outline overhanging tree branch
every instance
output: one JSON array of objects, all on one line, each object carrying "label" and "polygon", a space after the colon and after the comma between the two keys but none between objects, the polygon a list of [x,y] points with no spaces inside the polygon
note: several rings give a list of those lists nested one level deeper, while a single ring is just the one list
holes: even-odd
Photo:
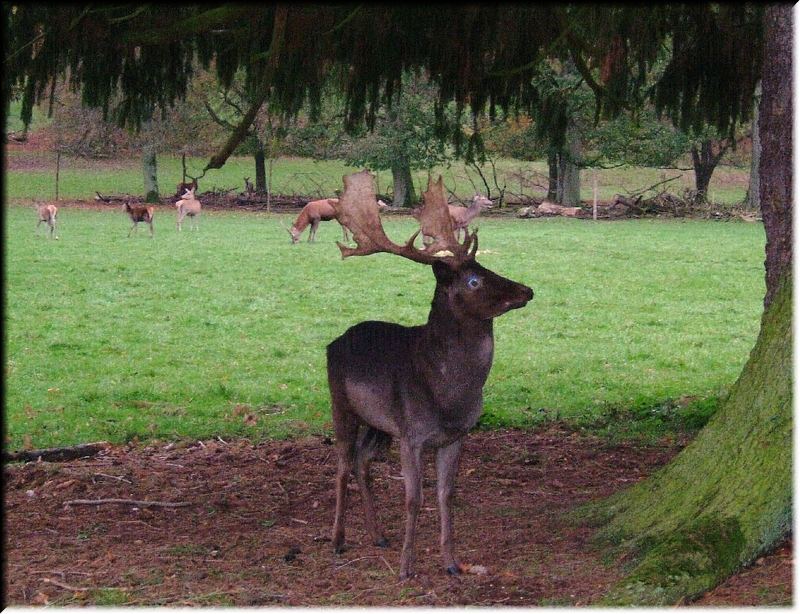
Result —
[{"label": "overhanging tree branch", "polygon": [[277,64],[283,45],[289,8],[285,5],[279,5],[276,9],[275,14],[272,39],[270,47],[266,55],[268,59],[267,72],[262,83],[261,90],[252,104],[221,149],[209,161],[203,171],[221,168],[236,148],[247,135],[258,112],[268,97],[271,78]]}]

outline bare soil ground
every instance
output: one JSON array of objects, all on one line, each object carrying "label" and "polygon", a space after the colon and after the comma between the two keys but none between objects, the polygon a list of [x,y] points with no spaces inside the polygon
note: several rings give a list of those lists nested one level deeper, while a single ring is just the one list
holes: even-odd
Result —
[{"label": "bare soil ground", "polygon": [[[376,495],[390,545],[386,550],[371,545],[365,531],[358,490],[353,482],[345,554],[334,556],[329,540],[334,504],[335,451],[329,439],[320,436],[284,442],[213,441],[117,446],[95,457],[62,463],[31,463],[5,466],[6,575],[5,593],[7,605],[274,605],[278,606],[375,605],[588,605],[623,575],[620,561],[606,561],[590,546],[591,529],[571,525],[566,515],[579,504],[629,486],[670,460],[686,441],[665,441],[657,445],[613,444],[554,425],[535,431],[505,430],[473,433],[467,438],[457,483],[455,518],[457,549],[463,564],[485,566],[487,573],[448,577],[440,567],[434,469],[428,457],[417,541],[417,576],[403,583],[396,579],[403,526],[403,490],[396,443],[390,449],[386,459],[373,465]],[[790,604],[792,550],[790,542],[703,598],[702,605]],[[69,500],[110,498],[190,504],[184,507],[151,507],[122,504],[65,505]]]}]

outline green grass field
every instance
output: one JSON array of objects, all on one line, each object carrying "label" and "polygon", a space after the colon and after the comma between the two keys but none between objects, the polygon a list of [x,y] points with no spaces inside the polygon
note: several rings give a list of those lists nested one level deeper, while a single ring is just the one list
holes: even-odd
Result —
[{"label": "green grass field", "polygon": [[[58,242],[34,233],[36,217],[31,207],[6,207],[6,429],[9,447],[63,445],[94,440],[160,439],[246,436],[254,439],[330,432],[329,403],[325,369],[325,345],[359,320],[382,319],[413,325],[425,321],[435,283],[429,268],[385,254],[342,261],[334,242],[342,236],[338,224],[322,224],[315,244],[290,245],[285,229],[289,216],[235,212],[206,212],[197,232],[176,233],[174,211],[162,208],[155,214],[156,239],[149,239],[145,227],[128,240],[129,220],[116,209],[101,211],[62,207]],[[763,227],[755,224],[688,221],[634,221],[607,223],[556,219],[523,220],[481,219],[481,263],[497,272],[532,286],[537,295],[527,307],[497,319],[495,360],[485,391],[484,425],[530,425],[560,417],[587,424],[625,409],[656,414],[680,397],[714,398],[737,377],[757,335],[763,294]],[[409,217],[387,217],[387,233],[398,241],[410,235],[414,225]]]}]

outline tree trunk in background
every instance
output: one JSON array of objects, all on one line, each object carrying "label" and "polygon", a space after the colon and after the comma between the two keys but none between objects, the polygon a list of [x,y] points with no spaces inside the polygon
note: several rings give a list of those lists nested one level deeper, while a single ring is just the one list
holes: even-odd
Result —
[{"label": "tree trunk in background", "polygon": [[793,172],[792,153],[793,112],[792,107],[792,4],[767,6],[765,18],[766,28],[761,100],[759,116],[759,132],[761,145],[759,194],[766,235],[766,283],[767,289],[764,301],[766,309],[777,292],[781,276],[792,269],[792,176]]},{"label": "tree trunk in background", "polygon": [[558,202],[563,205],[569,207],[580,206],[580,168],[577,164],[581,158],[580,138],[577,130],[571,121],[566,131],[566,144],[567,150],[560,155],[560,175],[559,179],[562,185],[561,198]]},{"label": "tree trunk in background", "polygon": [[265,154],[263,145],[259,139],[254,155],[255,167],[255,189],[257,193],[262,194],[266,192],[266,175]]},{"label": "tree trunk in background", "polygon": [[771,548],[791,531],[792,505],[792,320],[791,230],[792,128],[792,4],[773,4],[765,7],[765,43],[759,123],[763,151],[760,167],[761,202],[767,238],[765,310],[759,336],[742,373],[706,427],[669,465],[635,486],[598,503],[587,505],[582,511],[584,518],[603,526],[595,539],[615,549],[615,557],[626,551],[635,557],[633,570],[604,597],[603,604],[673,605],[700,595]]},{"label": "tree trunk in background", "polygon": [[557,150],[551,149],[548,154],[548,163],[549,177],[548,190],[546,200],[553,202],[557,202],[558,194],[559,168],[559,160]]},{"label": "tree trunk in background", "polygon": [[719,152],[716,155],[713,151],[713,146],[711,140],[705,140],[700,145],[699,151],[696,145],[692,145],[691,152],[695,177],[696,187],[696,191],[699,202],[706,202],[708,195],[708,191],[711,177],[718,163],[727,147],[720,146]]},{"label": "tree trunk in background", "polygon": [[755,100],[752,124],[752,138],[751,163],[750,178],[747,196],[747,208],[757,210],[760,208],[759,187],[759,168],[761,153],[761,149],[758,108],[761,95],[761,85],[759,81],[756,87]]},{"label": "tree trunk in background", "polygon": [[144,182],[145,202],[152,203],[158,202],[159,198],[159,191],[157,181],[157,173],[156,152],[155,147],[146,144],[143,149],[143,170]]},{"label": "tree trunk in background", "polygon": [[411,206],[416,203],[416,198],[409,163],[405,160],[401,160],[391,168],[393,179],[393,206]]}]

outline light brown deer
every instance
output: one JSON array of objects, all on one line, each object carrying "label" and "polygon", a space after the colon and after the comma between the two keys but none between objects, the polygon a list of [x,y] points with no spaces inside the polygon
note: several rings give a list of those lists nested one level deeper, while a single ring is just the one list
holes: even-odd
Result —
[{"label": "light brown deer", "polygon": [[176,190],[175,197],[179,197],[182,198],[182,194],[187,190],[192,190],[196,191],[198,187],[198,182],[197,178],[192,178],[192,182],[181,182],[176,186]]},{"label": "light brown deer", "polygon": [[200,201],[196,198],[194,189],[187,189],[181,198],[175,204],[177,211],[177,230],[182,232],[182,220],[188,215],[195,229],[199,229],[198,222],[202,207]]},{"label": "light brown deer", "polygon": [[[436,286],[427,324],[409,327],[387,322],[366,321],[352,327],[327,346],[327,367],[338,460],[335,482],[336,506],[331,542],[336,553],[344,549],[348,475],[354,470],[362,496],[368,533],[377,546],[388,545],[376,515],[368,470],[371,460],[378,451],[387,447],[393,437],[398,438],[405,489],[406,525],[400,563],[400,578],[412,576],[417,517],[422,503],[422,450],[436,449],[437,491],[440,516],[440,544],[444,570],[453,575],[463,571],[454,554],[451,504],[462,441],[481,416],[483,387],[491,367],[493,355],[493,319],[512,309],[524,307],[534,296],[531,288],[500,276],[476,263],[477,233],[469,231],[461,244],[455,238],[441,177],[437,183],[430,181],[418,219],[421,227],[404,245],[395,244],[384,233],[376,206],[372,174],[366,171],[344,177],[345,191],[336,207],[340,222],[352,231],[357,248],[339,245],[343,257],[389,252],[432,267]],[[420,250],[413,243],[419,232],[433,239]]]},{"label": "light brown deer", "polygon": [[53,204],[37,204],[37,211],[38,221],[36,227],[37,231],[41,223],[45,222],[49,228],[49,234],[50,238],[58,239],[58,236],[55,234],[56,230],[56,218],[58,210],[57,206]]},{"label": "light brown deer", "polygon": [[138,225],[140,222],[144,222],[148,224],[150,229],[150,237],[153,238],[154,234],[153,224],[154,212],[154,207],[146,205],[131,205],[129,201],[125,201],[124,206],[124,210],[130,218],[132,222],[131,230],[129,230],[128,237],[130,237],[133,230],[136,229],[138,235]]},{"label": "light brown deer", "polygon": [[466,236],[468,225],[485,209],[492,208],[492,201],[488,198],[478,194],[475,194],[469,207],[465,207],[448,205],[449,212],[452,220],[455,233],[458,239],[462,230]]},{"label": "light brown deer", "polygon": [[[298,243],[300,236],[306,227],[310,225],[308,242],[313,242],[320,222],[337,219],[337,215],[334,204],[339,202],[339,199],[333,198],[331,199],[324,199],[308,202],[301,211],[291,228],[287,229],[291,237],[292,244]],[[348,230],[342,224],[343,238],[344,242],[349,242]]]},{"label": "light brown deer", "polygon": [[[492,208],[492,201],[484,196],[476,194],[473,198],[472,203],[468,207],[452,205],[447,205],[454,231],[457,240],[460,240],[462,229],[465,237],[466,235],[468,226],[471,221],[480,214],[483,209]],[[419,207],[411,211],[413,217],[418,218],[421,210]],[[430,239],[423,233],[423,240],[426,242]]]}]

